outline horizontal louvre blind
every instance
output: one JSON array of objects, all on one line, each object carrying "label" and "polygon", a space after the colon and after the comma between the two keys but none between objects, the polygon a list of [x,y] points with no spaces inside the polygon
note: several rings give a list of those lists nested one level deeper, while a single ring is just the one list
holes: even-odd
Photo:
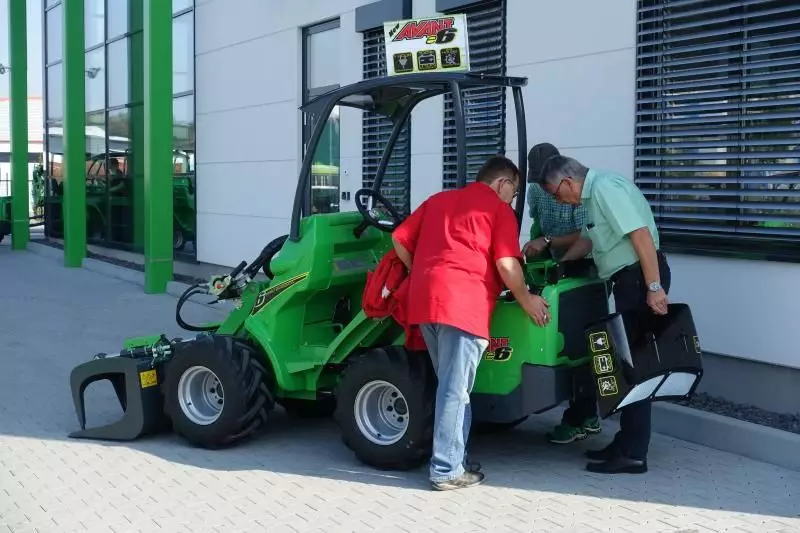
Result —
[{"label": "horizontal louvre blind", "polygon": [[[462,91],[466,127],[467,181],[473,181],[478,171],[488,158],[505,152],[505,132],[506,96],[504,88],[481,88]],[[460,11],[467,15],[471,71],[495,75],[506,75],[506,29],[505,2],[501,0],[480,3]],[[455,120],[451,94],[447,93],[444,102],[443,173],[443,189],[455,189],[457,182],[457,150]]]},{"label": "horizontal louvre blind", "polygon": [[793,254],[800,253],[800,3],[796,0],[744,0],[738,1],[640,0],[638,13],[636,153],[635,180],[653,206],[663,243],[674,249],[702,251],[747,251],[752,249]]},{"label": "horizontal louvre blind", "polygon": [[[397,140],[382,183],[381,192],[398,210],[403,217],[409,215],[410,205],[410,126],[411,118],[409,117]],[[365,188],[372,187],[385,148],[392,131],[393,125],[391,120],[376,113],[364,112],[362,126],[363,131],[362,160],[362,181]],[[363,78],[368,79],[387,75],[384,46],[383,27],[363,33]]]}]

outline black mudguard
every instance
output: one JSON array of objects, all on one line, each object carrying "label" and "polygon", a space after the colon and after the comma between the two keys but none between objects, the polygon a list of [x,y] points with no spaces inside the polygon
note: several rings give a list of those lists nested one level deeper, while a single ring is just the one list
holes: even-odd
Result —
[{"label": "black mudguard", "polygon": [[667,315],[661,316],[650,313],[614,313],[590,325],[585,332],[588,349],[592,357],[592,370],[598,398],[600,417],[607,418],[627,405],[647,401],[686,399],[694,393],[702,378],[703,368],[700,344],[690,309],[687,304],[670,304]]}]

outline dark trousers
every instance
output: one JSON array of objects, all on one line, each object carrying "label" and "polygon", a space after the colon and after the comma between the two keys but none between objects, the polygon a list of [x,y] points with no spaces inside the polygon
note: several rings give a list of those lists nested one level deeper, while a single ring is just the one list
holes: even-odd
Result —
[{"label": "dark trousers", "polygon": [[[614,439],[614,443],[627,456],[637,459],[646,459],[651,435],[651,402],[641,402],[621,409],[620,428]],[[611,280],[612,291],[617,312],[625,312],[648,313],[652,312],[647,304],[647,286],[639,262],[616,273]],[[596,396],[594,394],[574,399],[562,417],[563,422],[578,427],[583,421],[597,414]],[[658,251],[658,260],[661,285],[667,294],[671,285],[671,271],[665,255]],[[633,332],[637,326],[633,324],[631,328]]]}]

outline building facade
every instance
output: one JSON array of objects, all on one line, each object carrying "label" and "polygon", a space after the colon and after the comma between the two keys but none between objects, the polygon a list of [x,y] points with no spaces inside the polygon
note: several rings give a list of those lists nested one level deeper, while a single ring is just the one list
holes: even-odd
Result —
[{"label": "building facade", "polygon": [[[752,398],[753,378],[773,386],[758,402],[776,410],[800,411],[797,384],[800,354],[794,329],[800,308],[800,6],[794,0],[726,1],[629,0],[537,2],[526,0],[197,0],[173,1],[175,212],[185,179],[197,246],[184,248],[197,261],[232,266],[255,257],[267,241],[288,232],[292,202],[308,132],[298,108],[310,98],[338,86],[385,74],[382,22],[445,13],[467,13],[473,71],[528,77],[524,91],[529,145],[547,140],[588,166],[616,171],[637,182],[651,201],[673,269],[672,300],[690,303],[707,352],[709,365],[726,364],[726,374],[709,372],[707,381],[733,398]],[[135,1],[86,0],[86,93],[87,157],[97,169],[105,215],[94,241],[141,248],[137,235],[140,167],[137,143],[141,42]],[[352,109],[334,109],[313,160],[312,203],[315,212],[355,209],[351,193],[371,183],[389,127],[381,120]],[[454,142],[450,102],[438,97],[420,105],[403,132],[385,182],[389,197],[404,210],[413,209],[431,194],[454,185]],[[518,157],[516,127],[510,95],[487,91],[466,95],[470,178],[481,161],[495,152]],[[59,0],[45,0],[48,176],[59,181],[60,59]],[[127,183],[115,206],[113,187],[103,178],[115,159]],[[521,243],[531,222],[525,218]]]}]

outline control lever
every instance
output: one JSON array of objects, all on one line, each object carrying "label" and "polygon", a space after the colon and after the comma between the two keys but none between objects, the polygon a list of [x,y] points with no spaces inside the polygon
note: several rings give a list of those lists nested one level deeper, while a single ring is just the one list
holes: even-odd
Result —
[{"label": "control lever", "polygon": [[230,274],[231,279],[232,278],[236,278],[239,274],[246,266],[247,265],[246,261],[242,261]]}]

